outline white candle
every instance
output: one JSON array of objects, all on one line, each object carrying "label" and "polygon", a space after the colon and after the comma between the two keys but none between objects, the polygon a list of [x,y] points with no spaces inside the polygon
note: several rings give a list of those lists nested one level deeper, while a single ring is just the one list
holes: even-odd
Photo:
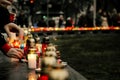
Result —
[{"label": "white candle", "polygon": [[38,55],[34,54],[28,54],[28,67],[31,69],[35,69],[37,67],[36,64],[36,59],[37,57],[36,56]]}]

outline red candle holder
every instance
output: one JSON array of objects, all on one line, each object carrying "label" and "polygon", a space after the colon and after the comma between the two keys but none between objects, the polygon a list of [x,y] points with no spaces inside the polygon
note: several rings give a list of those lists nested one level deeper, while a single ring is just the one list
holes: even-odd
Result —
[{"label": "red candle holder", "polygon": [[42,75],[36,80],[48,80],[48,75]]},{"label": "red candle holder", "polygon": [[13,44],[12,42],[14,48],[20,48],[20,44],[19,40],[14,40]]}]

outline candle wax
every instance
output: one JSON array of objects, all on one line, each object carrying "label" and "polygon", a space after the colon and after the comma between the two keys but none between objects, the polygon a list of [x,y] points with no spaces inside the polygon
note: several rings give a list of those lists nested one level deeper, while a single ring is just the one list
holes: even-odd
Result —
[{"label": "candle wax", "polygon": [[35,69],[37,67],[36,65],[37,61],[36,63],[37,57],[36,56],[38,55],[34,54],[28,54],[28,67],[31,69]]}]

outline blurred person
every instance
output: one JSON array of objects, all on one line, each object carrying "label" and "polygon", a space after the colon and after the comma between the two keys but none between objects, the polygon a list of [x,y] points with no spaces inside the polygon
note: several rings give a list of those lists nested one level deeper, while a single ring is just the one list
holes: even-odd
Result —
[{"label": "blurred person", "polygon": [[17,21],[16,19],[18,26],[19,24],[22,28],[25,24],[25,26],[28,26],[28,17],[23,10],[22,10],[18,16],[17,17]]},{"label": "blurred person", "polygon": [[55,20],[52,19],[48,21],[49,27],[55,27]]},{"label": "blurred person", "polygon": [[117,15],[117,26],[119,26],[120,28],[120,11]]},{"label": "blurred person", "polygon": [[107,14],[108,13],[104,12],[103,13],[101,16],[101,21],[102,19],[101,26],[104,27],[109,27],[108,22]]},{"label": "blurred person", "polygon": [[[13,20],[11,23],[10,17],[10,13],[7,8],[9,6],[12,4],[12,0],[8,1],[10,0],[0,0],[0,15],[1,13],[0,18],[0,32],[4,33],[8,33],[6,34],[10,37],[8,38],[12,38],[12,36],[11,32],[19,33],[18,34],[19,38],[21,39],[23,37],[24,33],[23,29],[19,27],[19,26],[14,23],[13,24]],[[15,19],[15,18],[14,17],[14,19]]]},{"label": "blurred person", "polygon": [[93,27],[93,12],[92,11],[88,11],[86,15],[87,23],[87,27]]},{"label": "blurred person", "polygon": [[112,19],[112,14],[109,12],[107,12],[107,18],[109,27],[112,26],[113,26]]},{"label": "blurred person", "polygon": [[68,17],[66,21],[66,22],[65,26],[68,27],[72,27],[73,23],[73,21],[71,17]]},{"label": "blurred person", "polygon": [[7,56],[13,58],[21,59],[23,56],[23,51],[20,49],[12,48],[6,41],[3,35],[1,34],[3,33],[7,33],[10,38],[11,38],[12,34],[11,33],[12,30],[16,30],[15,31],[17,30],[20,38],[22,38],[21,35],[22,37],[24,33],[22,29],[15,24],[11,22],[10,21],[10,14],[7,8],[7,6],[11,5],[12,4],[12,0],[0,0],[0,50]]},{"label": "blurred person", "polygon": [[79,17],[77,25],[80,27],[86,27],[87,25],[87,20],[85,12],[84,14],[83,14]]},{"label": "blurred person", "polygon": [[47,27],[47,25],[45,19],[43,17],[38,21],[37,26],[40,27]]},{"label": "blurred person", "polygon": [[96,15],[96,26],[99,26],[100,28],[102,21],[101,17],[102,13],[102,9],[98,10],[98,11]]},{"label": "blurred person", "polygon": [[64,25],[64,19],[63,15],[60,15],[59,20],[58,26],[61,27],[65,26]]},{"label": "blurred person", "polygon": [[23,58],[23,51],[22,50],[17,48],[13,48],[8,44],[4,38],[4,37],[0,32],[0,50],[7,56],[11,58],[14,58],[19,59]]},{"label": "blurred person", "polygon": [[112,17],[112,26],[118,26],[120,20],[118,19],[120,18],[119,13],[117,13],[116,9],[113,9],[112,15],[111,19]]}]

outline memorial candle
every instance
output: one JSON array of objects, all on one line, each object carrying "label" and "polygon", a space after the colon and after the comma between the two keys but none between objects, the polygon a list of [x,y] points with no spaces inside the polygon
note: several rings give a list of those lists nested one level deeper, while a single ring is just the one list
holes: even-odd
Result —
[{"label": "memorial candle", "polygon": [[37,80],[37,76],[35,72],[36,71],[30,71],[28,74],[28,80]]},{"label": "memorial candle", "polygon": [[38,67],[36,66],[37,64],[37,54],[35,53],[36,49],[34,48],[30,48],[32,49],[28,49],[30,50],[28,56],[27,54],[28,60],[28,66],[30,69],[34,69]]},{"label": "memorial candle", "polygon": [[36,64],[36,54],[28,54],[28,67],[31,69],[35,69],[37,67]]},{"label": "memorial candle", "polygon": [[14,40],[13,45],[14,48],[20,48],[20,44],[19,40]]}]

